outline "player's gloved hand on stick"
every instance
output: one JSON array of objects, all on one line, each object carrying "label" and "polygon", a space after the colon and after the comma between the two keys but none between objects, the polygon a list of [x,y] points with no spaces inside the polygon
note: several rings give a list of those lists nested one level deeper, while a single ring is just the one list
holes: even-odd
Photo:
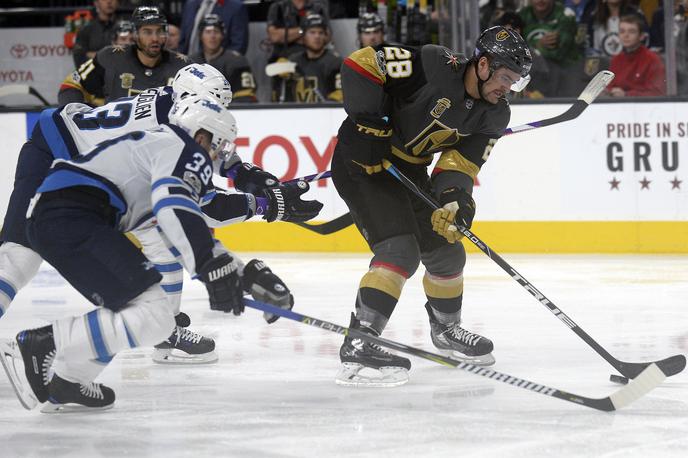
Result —
[{"label": "player's gloved hand on stick", "polygon": [[224,253],[207,262],[197,270],[200,279],[205,285],[209,295],[210,306],[211,310],[220,310],[226,312],[232,312],[236,315],[240,315],[244,310],[243,297],[243,289],[241,279],[238,270],[239,266],[236,260],[230,254]]},{"label": "player's gloved hand on stick", "polygon": [[369,175],[381,172],[383,168],[381,163],[383,158],[389,153],[391,146],[392,127],[386,120],[373,116],[358,116],[355,120],[349,119],[341,125],[338,135],[339,140],[351,145],[351,156],[350,169],[356,173],[365,173]]},{"label": "player's gloved hand on stick", "polygon": [[263,195],[264,191],[270,188],[281,185],[277,177],[255,165],[250,163],[237,164],[232,170],[235,188],[241,192],[248,193],[258,196]]},{"label": "player's gloved hand on stick", "polygon": [[[281,279],[277,276],[267,267],[263,261],[252,259],[244,268],[242,280],[244,289],[252,295],[255,300],[279,307],[286,310],[291,310],[294,303],[293,297],[288,288]],[[270,324],[276,321],[280,316],[265,312],[264,319]]]},{"label": "player's gloved hand on stick", "polygon": [[307,192],[310,188],[308,183],[302,180],[292,183],[282,183],[278,187],[266,189],[264,194],[268,200],[268,206],[266,211],[264,217],[268,222],[281,221],[300,222],[307,221],[317,216],[324,205],[316,200],[305,201],[301,199],[301,195]]},{"label": "player's gloved hand on stick", "polygon": [[449,243],[454,243],[464,236],[458,231],[456,223],[470,230],[475,213],[475,203],[471,195],[461,188],[452,187],[443,191],[440,195],[440,205],[443,206],[432,213],[431,219],[433,230],[442,236],[446,238]]}]

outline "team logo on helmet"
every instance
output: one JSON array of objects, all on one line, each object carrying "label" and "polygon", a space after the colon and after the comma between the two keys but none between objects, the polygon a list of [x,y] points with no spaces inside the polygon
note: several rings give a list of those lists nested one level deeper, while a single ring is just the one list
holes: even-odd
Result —
[{"label": "team logo on helmet", "polygon": [[509,33],[505,30],[503,29],[496,34],[496,40],[498,41],[502,41],[506,40],[509,36]]},{"label": "team logo on helmet", "polygon": [[446,98],[442,98],[437,100],[435,107],[430,112],[431,116],[437,119],[439,119],[446,110],[451,107],[451,101]]},{"label": "team logo on helmet", "polygon": [[125,89],[131,89],[133,85],[133,81],[136,77],[131,73],[121,73],[119,79],[120,77],[121,83],[121,87]]}]

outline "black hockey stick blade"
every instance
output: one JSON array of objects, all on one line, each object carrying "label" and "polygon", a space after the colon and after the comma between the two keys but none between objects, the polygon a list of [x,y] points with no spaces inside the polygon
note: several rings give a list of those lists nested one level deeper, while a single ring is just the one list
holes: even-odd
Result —
[{"label": "black hockey stick blade", "polygon": [[615,77],[614,72],[605,70],[598,73],[588,84],[571,107],[561,114],[554,117],[525,124],[506,129],[503,134],[505,136],[525,131],[548,126],[572,120],[578,117],[599,95]]},{"label": "black hockey stick blade", "polygon": [[[614,357],[594,339],[581,328],[568,316],[515,269],[495,252],[476,235],[466,228],[457,223],[457,229],[471,242],[508,274],[542,304],[563,323],[568,327],[618,371],[627,378],[634,378],[650,365],[655,364],[668,376],[675,375],[682,371],[686,365],[686,358],[682,355],[676,355],[659,361],[644,363],[623,362]],[[434,209],[440,208],[432,197],[422,190],[388,160],[383,160],[384,168],[410,190]]]},{"label": "black hockey stick blade", "polygon": [[516,387],[602,411],[613,411],[625,407],[646,394],[665,380],[666,376],[656,365],[652,364],[627,385],[608,396],[603,398],[591,398],[567,392],[523,379],[501,372],[454,359],[363,332],[355,329],[349,328],[268,304],[245,298],[243,302],[245,306],[345,336],[352,336],[369,342],[435,362],[442,365],[452,367]]},{"label": "black hockey stick blade", "polygon": [[322,235],[328,235],[340,231],[353,224],[353,220],[350,213],[346,213],[325,223],[315,225],[302,222],[295,222],[293,223],[303,228]]}]

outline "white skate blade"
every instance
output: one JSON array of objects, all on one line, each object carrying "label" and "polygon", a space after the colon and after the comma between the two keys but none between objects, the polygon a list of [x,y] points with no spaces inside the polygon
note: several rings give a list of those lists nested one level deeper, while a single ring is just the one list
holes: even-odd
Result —
[{"label": "white skate blade", "polygon": [[[382,367],[378,370],[364,366],[358,363],[343,363],[335,378],[336,384],[345,386],[366,387],[381,387],[383,388],[401,386],[408,382],[409,378],[407,369],[400,367]],[[365,374],[360,372],[365,370]]]},{"label": "white skate blade", "polygon": [[219,358],[217,353],[214,351],[202,354],[192,355],[176,349],[154,349],[154,352],[152,356],[153,361],[160,364],[184,365],[187,364],[208,364],[217,362]]},{"label": "white skate blade", "polygon": [[71,403],[67,404],[55,404],[50,402],[46,402],[40,410],[42,413],[53,414],[75,413],[94,412],[98,412],[111,409],[114,405],[114,403],[106,406],[100,407],[89,407],[78,404]]},{"label": "white skate blade", "polygon": [[23,368],[23,361],[19,349],[15,340],[2,339],[0,342],[0,360],[15,393],[19,401],[25,409],[32,410],[38,405],[38,401],[28,383],[25,379]]},{"label": "white skate blade", "polygon": [[495,359],[490,352],[486,355],[474,356],[468,356],[462,353],[456,351],[443,349],[439,349],[439,353],[450,358],[458,360],[472,364],[478,366],[490,366],[495,364]]}]

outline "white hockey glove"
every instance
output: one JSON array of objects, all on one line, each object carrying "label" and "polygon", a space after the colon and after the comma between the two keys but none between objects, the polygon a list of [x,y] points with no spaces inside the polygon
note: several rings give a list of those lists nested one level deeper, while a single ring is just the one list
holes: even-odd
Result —
[{"label": "white hockey glove", "polygon": [[[267,267],[263,261],[254,259],[247,263],[244,269],[242,281],[244,286],[245,291],[250,293],[255,300],[279,307],[286,310],[291,310],[294,303],[293,297],[288,288],[281,279],[277,276]],[[264,313],[264,319],[270,324],[277,320],[279,316],[267,313]]]}]

